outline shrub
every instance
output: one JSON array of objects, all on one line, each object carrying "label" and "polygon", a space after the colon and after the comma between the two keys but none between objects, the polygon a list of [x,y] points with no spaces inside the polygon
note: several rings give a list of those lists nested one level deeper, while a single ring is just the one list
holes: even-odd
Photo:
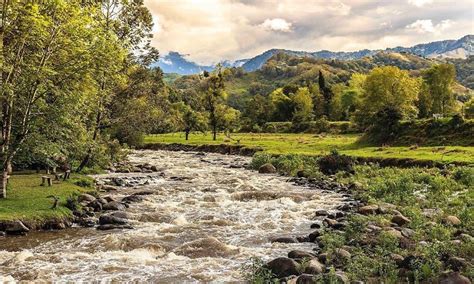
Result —
[{"label": "shrub", "polygon": [[266,268],[264,261],[260,258],[256,257],[252,257],[248,262],[244,263],[240,269],[241,274],[245,280],[249,283],[259,284],[270,283],[275,283],[276,281],[275,276],[270,269]]},{"label": "shrub", "polygon": [[85,188],[92,188],[94,185],[94,183],[92,179],[87,177],[81,177],[79,178],[75,178],[71,180],[72,183],[78,186]]},{"label": "shrub", "polygon": [[257,170],[263,165],[268,163],[272,164],[273,159],[272,155],[269,154],[265,152],[258,152],[254,154],[250,165],[251,168]]},{"label": "shrub", "polygon": [[348,156],[344,155],[340,155],[337,151],[332,151],[331,154],[322,157],[318,160],[318,164],[321,172],[327,175],[331,175],[335,174],[340,171],[348,173],[354,173],[353,166],[354,162],[352,158]]},{"label": "shrub", "polygon": [[78,195],[79,194],[75,193],[73,194],[67,198],[66,203],[66,207],[72,211],[78,210],[80,206],[78,200]]}]

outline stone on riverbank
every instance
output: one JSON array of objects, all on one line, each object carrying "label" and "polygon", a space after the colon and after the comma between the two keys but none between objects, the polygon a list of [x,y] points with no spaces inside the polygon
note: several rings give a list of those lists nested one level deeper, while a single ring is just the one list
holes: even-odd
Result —
[{"label": "stone on riverbank", "polygon": [[266,267],[271,270],[274,275],[278,278],[289,277],[287,276],[294,275],[299,275],[298,269],[298,263],[292,259],[284,257],[280,257],[271,261],[266,264]]},{"label": "stone on riverbank", "polygon": [[109,202],[104,205],[103,205],[102,209],[105,210],[117,211],[121,211],[125,209],[126,208],[124,204],[114,201],[110,202]]},{"label": "stone on riverbank", "polygon": [[259,168],[258,172],[264,174],[269,174],[276,173],[277,171],[275,167],[272,164],[268,163],[263,165]]}]

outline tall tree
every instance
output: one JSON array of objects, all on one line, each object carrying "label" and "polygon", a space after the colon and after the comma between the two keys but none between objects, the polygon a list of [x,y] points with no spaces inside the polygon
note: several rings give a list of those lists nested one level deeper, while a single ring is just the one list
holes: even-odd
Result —
[{"label": "tall tree", "polygon": [[20,148],[45,118],[55,110],[51,106],[57,98],[82,96],[89,91],[83,86],[90,84],[91,80],[92,56],[97,36],[97,31],[93,25],[94,9],[83,9],[78,1],[57,0],[53,1],[29,2],[8,0],[3,1],[1,19],[1,69],[0,95],[2,107],[1,158],[2,175],[0,189],[0,197],[6,197],[6,187],[9,169],[14,158]]},{"label": "tall tree", "polygon": [[388,107],[400,112],[405,117],[412,117],[416,115],[417,110],[414,104],[419,90],[420,82],[415,78],[410,77],[408,71],[405,71],[393,66],[387,66],[383,67],[378,67],[373,69],[366,78],[364,86],[364,95],[361,104],[362,113],[369,117],[374,114]]},{"label": "tall tree", "polygon": [[423,77],[430,95],[432,104],[432,113],[437,113],[445,115],[452,111],[455,107],[456,97],[452,89],[455,81],[456,73],[454,65],[450,64],[439,64],[433,66],[429,69],[424,72]]},{"label": "tall tree", "polygon": [[321,70],[319,70],[318,81],[319,89],[322,94],[324,98],[324,116],[325,114],[327,118],[328,117],[330,116],[330,112],[332,97],[333,95],[329,86],[327,85],[326,80]]},{"label": "tall tree", "polygon": [[209,121],[210,125],[213,135],[213,140],[217,140],[217,134],[219,123],[219,119],[217,111],[218,109],[218,105],[222,103],[225,99],[225,91],[224,79],[222,71],[222,67],[218,66],[217,70],[213,73],[204,72],[204,76],[203,76],[205,80],[204,85],[204,104],[206,109],[209,113]]},{"label": "tall tree", "polygon": [[147,66],[157,59],[158,53],[151,45],[153,23],[151,14],[144,4],[143,0],[102,0],[92,3],[101,10],[101,27],[102,31],[106,36],[106,40],[117,39],[121,44],[122,48],[126,50],[128,56],[122,58],[118,57],[97,67],[97,82],[100,87],[96,108],[96,113],[92,125],[90,148],[77,169],[79,171],[89,164],[94,146],[100,138],[100,131],[106,126],[109,112],[108,111],[119,82],[125,79],[123,76],[128,66],[132,64],[141,64]]}]

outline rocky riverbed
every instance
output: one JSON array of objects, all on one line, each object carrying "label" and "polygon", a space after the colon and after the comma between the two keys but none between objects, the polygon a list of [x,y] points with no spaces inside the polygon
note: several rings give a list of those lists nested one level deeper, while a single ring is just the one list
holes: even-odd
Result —
[{"label": "rocky riverbed", "polygon": [[291,179],[273,174],[263,174],[246,169],[251,158],[208,153],[153,151],[134,151],[129,158],[133,168],[125,169],[119,167],[111,170],[121,171],[95,177],[103,191],[100,197],[82,196],[80,200],[88,209],[79,219],[86,228],[75,227],[57,232],[34,232],[25,236],[4,238],[0,245],[0,274],[5,280],[74,281],[78,280],[179,282],[236,281],[241,280],[240,266],[252,257],[259,257],[267,261],[286,255],[290,251],[311,252],[315,246],[311,234],[325,219],[340,219],[345,214],[335,208],[346,209],[354,203],[344,190],[328,182],[317,185],[304,179]]}]

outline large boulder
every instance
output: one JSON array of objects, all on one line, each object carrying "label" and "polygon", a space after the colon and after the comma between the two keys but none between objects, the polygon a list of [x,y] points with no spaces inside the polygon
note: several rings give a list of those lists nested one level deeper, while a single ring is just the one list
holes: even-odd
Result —
[{"label": "large boulder", "polygon": [[121,218],[111,215],[101,215],[99,218],[99,224],[102,225],[109,224],[120,225],[124,225],[128,224],[128,220],[123,218]]},{"label": "large boulder", "polygon": [[138,202],[143,201],[144,197],[142,195],[138,195],[134,194],[123,198],[122,201],[122,202],[129,203]]},{"label": "large boulder", "polygon": [[277,171],[275,167],[271,164],[270,163],[266,163],[259,168],[258,172],[264,174],[269,174],[276,173]]},{"label": "large boulder", "polygon": [[89,194],[85,193],[84,193],[78,196],[78,202],[91,202],[95,200],[96,198],[93,196]]},{"label": "large boulder", "polygon": [[401,215],[396,215],[392,217],[391,221],[396,224],[400,226],[403,226],[411,222],[412,221],[408,218],[400,214]]},{"label": "large boulder", "polygon": [[451,215],[446,217],[445,217],[443,221],[444,221],[445,224],[450,225],[456,226],[461,224],[461,222],[458,217]]},{"label": "large boulder", "polygon": [[292,259],[296,259],[311,258],[309,259],[316,257],[313,254],[305,251],[299,250],[293,250],[288,253],[288,257]]},{"label": "large boulder", "polygon": [[287,237],[284,236],[280,237],[272,238],[271,241],[273,243],[296,243],[298,242],[296,238],[292,237]]},{"label": "large boulder", "polygon": [[320,263],[317,259],[312,259],[307,263],[304,273],[315,275],[323,273],[325,269],[324,265]]},{"label": "large boulder", "polygon": [[267,263],[266,266],[277,278],[281,278],[290,276],[291,275],[299,275],[298,268],[298,263],[292,259],[284,257],[279,257]]},{"label": "large boulder", "polygon": [[114,201],[110,202],[109,202],[102,206],[102,210],[120,211],[124,210],[126,208],[124,204]]},{"label": "large boulder", "polygon": [[377,214],[379,211],[379,206],[377,205],[365,205],[367,206],[363,206],[358,209],[358,213],[365,215]]}]

